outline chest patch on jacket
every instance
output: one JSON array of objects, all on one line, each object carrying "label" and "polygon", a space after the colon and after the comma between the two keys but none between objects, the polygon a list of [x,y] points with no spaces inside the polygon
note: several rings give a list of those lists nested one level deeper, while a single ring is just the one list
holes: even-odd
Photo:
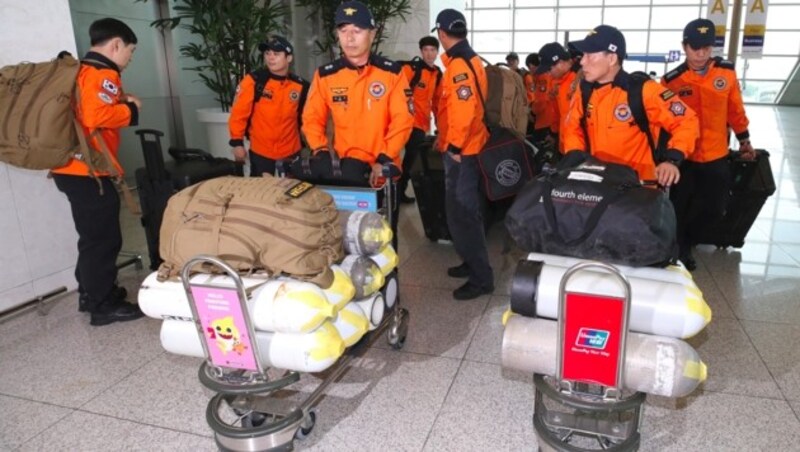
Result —
[{"label": "chest patch on jacket", "polygon": [[381,97],[385,94],[386,90],[386,89],[383,83],[376,81],[370,85],[369,90],[372,95],[377,98]]},{"label": "chest patch on jacket", "polygon": [[618,121],[625,122],[630,119],[632,114],[628,104],[622,103],[616,106],[614,110],[614,116]]},{"label": "chest patch on jacket", "polygon": [[718,90],[722,90],[726,88],[727,84],[727,82],[724,77],[717,77],[713,82],[714,87]]},{"label": "chest patch on jacket", "polygon": [[460,87],[459,87],[456,92],[457,96],[460,100],[467,100],[472,96],[472,92],[470,87],[465,85]]}]

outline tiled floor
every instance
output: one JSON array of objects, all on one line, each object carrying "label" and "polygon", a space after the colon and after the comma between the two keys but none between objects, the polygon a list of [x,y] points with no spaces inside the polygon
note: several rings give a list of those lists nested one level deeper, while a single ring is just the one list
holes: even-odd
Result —
[{"label": "tiled floor", "polygon": [[[295,444],[297,448],[326,451],[460,451],[535,450],[537,446],[532,427],[533,387],[530,376],[505,370],[500,367],[501,315],[506,306],[517,253],[501,255],[502,236],[496,226],[489,241],[497,279],[495,295],[458,303],[449,296],[459,282],[445,277],[444,267],[458,263],[454,251],[447,245],[431,243],[424,237],[416,206],[403,206],[401,225],[401,296],[412,317],[408,339],[403,351],[392,351],[382,338],[354,363],[341,380],[331,385],[318,407],[318,424],[308,439]],[[710,378],[689,397],[675,400],[649,396],[642,428],[642,450],[707,451],[800,450],[800,297],[800,128],[800,108],[748,107],[754,144],[769,150],[778,190],[767,202],[743,249],[716,250],[705,246],[696,251],[701,265],[694,275],[715,314],[710,326],[690,341],[708,365]],[[197,381],[198,360],[164,353],[159,342],[159,322],[150,318],[98,328],[90,327],[86,316],[77,312],[74,293],[57,302],[48,316],[30,313],[0,325],[0,450],[103,450],[215,450],[215,445],[205,419],[205,405],[212,394]],[[136,219],[124,217],[125,249],[145,251],[143,234]],[[128,267],[120,274],[133,295],[145,274]],[[302,387],[310,392],[316,380],[309,376]]]}]

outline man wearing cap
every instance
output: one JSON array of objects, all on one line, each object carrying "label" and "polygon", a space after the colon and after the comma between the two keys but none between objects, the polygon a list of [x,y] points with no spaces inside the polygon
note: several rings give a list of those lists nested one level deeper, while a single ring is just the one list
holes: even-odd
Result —
[{"label": "man wearing cap", "polygon": [[682,180],[670,193],[678,221],[678,237],[681,259],[690,271],[697,267],[691,251],[693,245],[692,232],[721,218],[727,203],[731,177],[728,156],[728,127],[732,128],[740,144],[741,157],[751,159],[756,156],[748,132],[749,121],[746,115],[734,64],[718,57],[711,58],[715,37],[715,24],[707,19],[697,19],[688,23],[684,29],[682,42],[686,60],[663,77],[661,82],[697,113],[700,125],[700,133],[693,153],[689,154],[681,168]]},{"label": "man wearing cap", "polygon": [[489,134],[483,122],[484,112],[483,101],[488,91],[488,83],[481,59],[473,50],[466,39],[467,33],[467,23],[462,13],[452,9],[445,9],[438,14],[435,27],[439,40],[446,52],[441,57],[446,69],[442,80],[438,114],[439,136],[437,146],[444,154],[446,215],[455,250],[464,262],[460,265],[449,268],[447,272],[450,277],[467,278],[467,282],[452,293],[456,300],[469,300],[494,291],[493,272],[489,262],[482,213],[483,197],[480,192],[479,185],[481,178],[477,156],[487,142]]},{"label": "man wearing cap", "polygon": [[[627,165],[636,170],[641,180],[657,180],[660,185],[668,187],[679,181],[680,175],[679,166],[687,155],[692,153],[698,133],[697,115],[672,92],[649,80],[642,83],[641,90],[642,108],[646,115],[652,129],[662,128],[671,134],[664,156],[664,161],[656,162],[648,137],[634,122],[628,90],[633,83],[632,76],[623,70],[622,64],[626,54],[625,38],[617,28],[606,25],[600,25],[592,30],[584,40],[571,43],[584,54],[581,61],[584,78],[581,82],[581,96],[573,98],[568,114],[563,123],[563,139],[565,152],[586,151],[604,161]],[[584,92],[587,98],[584,102]]]},{"label": "man wearing cap", "polygon": [[[540,63],[536,70],[536,74],[549,74],[552,81],[552,87],[550,93],[550,101],[554,107],[554,115],[551,128],[554,134],[560,134],[562,122],[566,116],[572,98],[577,89],[577,79],[570,53],[560,44],[555,41],[544,45],[539,51]],[[563,154],[563,139],[559,138],[559,149]]]},{"label": "man wearing cap", "polygon": [[540,63],[540,59],[538,53],[531,53],[526,58],[526,65],[528,71],[523,78],[523,81],[526,88],[527,97],[530,113],[527,135],[533,138],[535,122],[534,104],[536,89],[536,79],[537,81],[536,70]]},{"label": "man wearing cap", "polygon": [[[316,153],[332,149],[339,157],[357,159],[369,165],[370,173],[364,184],[376,186],[382,178],[383,164],[394,164],[398,170],[401,166],[401,153],[410,135],[414,120],[411,91],[399,64],[370,52],[376,33],[373,15],[364,4],[358,1],[345,1],[339,5],[335,13],[336,33],[344,56],[317,69],[312,82],[308,100],[303,115],[303,132],[311,149]],[[329,116],[333,118],[334,142],[330,145],[326,131]]]},{"label": "man wearing cap", "polygon": [[436,112],[438,99],[437,94],[442,75],[442,71],[435,64],[439,49],[439,41],[434,36],[424,36],[419,42],[421,57],[403,64],[403,72],[407,79],[413,92],[414,118],[414,126],[410,137],[405,146],[405,151],[402,164],[403,173],[398,184],[398,191],[401,203],[413,203],[416,199],[405,194],[407,188],[411,169],[425,142],[425,138],[430,130],[431,122],[431,114]]},{"label": "man wearing cap", "polygon": [[276,161],[289,159],[296,155],[301,148],[301,116],[309,86],[307,81],[288,71],[293,58],[293,46],[282,36],[273,36],[258,46],[263,55],[265,66],[245,76],[237,88],[236,95],[230,111],[229,124],[230,142],[234,158],[238,161],[244,161],[247,155],[244,145],[244,136],[250,139],[250,176],[260,176],[264,174],[276,174]]},{"label": "man wearing cap", "polygon": [[511,52],[506,55],[505,60],[508,67],[524,78],[527,72],[524,68],[519,68],[519,55],[515,52]]}]

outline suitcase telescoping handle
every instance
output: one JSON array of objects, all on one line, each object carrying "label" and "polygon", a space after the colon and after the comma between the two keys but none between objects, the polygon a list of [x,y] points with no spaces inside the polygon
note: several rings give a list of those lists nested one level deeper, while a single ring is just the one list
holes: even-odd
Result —
[{"label": "suitcase telescoping handle", "polygon": [[164,136],[163,132],[153,129],[139,129],[134,132],[139,136],[143,152],[145,163],[145,167],[148,177],[152,181],[162,181],[167,179],[160,139]]}]

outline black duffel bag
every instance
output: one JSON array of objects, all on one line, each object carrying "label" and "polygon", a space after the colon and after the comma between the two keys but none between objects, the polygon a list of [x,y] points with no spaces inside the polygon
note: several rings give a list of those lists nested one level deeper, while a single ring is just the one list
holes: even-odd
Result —
[{"label": "black duffel bag", "polygon": [[319,185],[354,186],[368,186],[372,169],[368,163],[352,158],[339,158],[334,151],[329,151],[318,152],[312,155],[301,155],[309,153],[305,151],[291,163],[291,174],[296,178]]},{"label": "black duffel bag", "polygon": [[627,166],[602,162],[589,156],[583,163],[532,180],[521,190],[506,217],[505,223],[511,237],[524,251],[575,257],[632,266],[666,265],[676,257],[676,220],[674,210],[667,195],[660,190],[644,187],[640,182],[635,171]]}]

